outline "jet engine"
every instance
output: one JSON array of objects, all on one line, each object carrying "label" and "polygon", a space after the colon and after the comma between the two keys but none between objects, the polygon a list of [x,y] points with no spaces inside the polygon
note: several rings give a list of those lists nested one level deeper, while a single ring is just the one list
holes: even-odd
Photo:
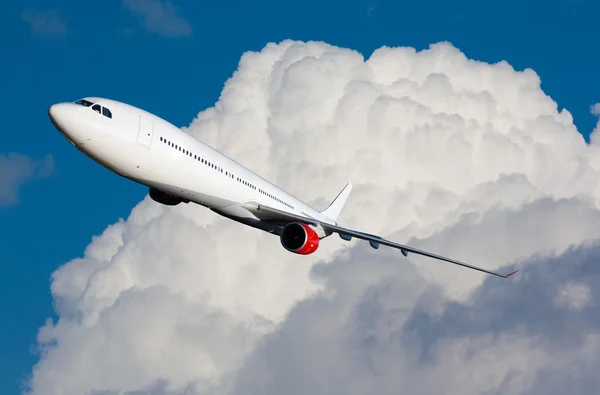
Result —
[{"label": "jet engine", "polygon": [[295,222],[286,225],[283,229],[280,236],[281,243],[285,249],[296,254],[307,255],[316,251],[319,245],[319,237],[315,231],[308,225],[299,222]]},{"label": "jet engine", "polygon": [[150,197],[155,201],[162,204],[170,206],[174,206],[184,202],[181,198],[155,188],[150,188],[149,193]]}]

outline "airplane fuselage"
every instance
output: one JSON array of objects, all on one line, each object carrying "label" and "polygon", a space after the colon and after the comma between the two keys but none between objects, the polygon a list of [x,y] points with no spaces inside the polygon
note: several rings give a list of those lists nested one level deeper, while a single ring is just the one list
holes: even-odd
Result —
[{"label": "airplane fuselage", "polygon": [[163,119],[143,110],[124,103],[102,98],[88,98],[77,101],[84,104],[68,103],[56,104],[49,109],[50,118],[61,134],[83,153],[106,168],[126,178],[176,197],[184,202],[192,202],[205,206],[222,215],[242,223],[276,234],[282,228],[276,222],[260,220],[242,206],[247,203],[264,204],[286,212],[318,219],[325,222],[336,223],[308,205],[224,155],[199,141]]}]

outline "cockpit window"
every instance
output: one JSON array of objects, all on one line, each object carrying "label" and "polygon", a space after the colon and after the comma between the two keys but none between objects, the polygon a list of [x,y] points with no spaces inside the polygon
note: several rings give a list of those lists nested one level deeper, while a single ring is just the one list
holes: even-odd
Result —
[{"label": "cockpit window", "polygon": [[100,114],[101,112],[101,106],[98,104],[96,104],[92,106],[92,109],[98,113]]},{"label": "cockpit window", "polygon": [[88,101],[84,99],[79,99],[81,100],[78,100],[74,103],[77,104],[82,105],[86,107],[89,107],[93,105],[93,103]]},{"label": "cockpit window", "polygon": [[109,118],[112,118],[112,114],[111,112],[108,108],[104,107],[103,106],[102,112],[103,110],[103,115]]}]

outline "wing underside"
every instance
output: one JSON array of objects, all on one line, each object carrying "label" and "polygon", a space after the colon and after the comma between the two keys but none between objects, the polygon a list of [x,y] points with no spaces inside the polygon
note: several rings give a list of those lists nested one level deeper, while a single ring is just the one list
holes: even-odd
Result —
[{"label": "wing underside", "polygon": [[352,237],[368,241],[373,248],[377,248],[381,245],[399,249],[404,256],[408,256],[409,253],[412,253],[447,262],[503,278],[507,278],[515,274],[518,270],[505,275],[492,271],[439,255],[394,242],[377,236],[354,230],[345,228],[313,218],[310,218],[290,213],[261,204],[255,203],[248,203],[243,206],[253,213],[256,217],[266,221],[295,222],[302,222],[310,225],[319,226],[328,234],[337,233],[343,240],[350,240]]}]

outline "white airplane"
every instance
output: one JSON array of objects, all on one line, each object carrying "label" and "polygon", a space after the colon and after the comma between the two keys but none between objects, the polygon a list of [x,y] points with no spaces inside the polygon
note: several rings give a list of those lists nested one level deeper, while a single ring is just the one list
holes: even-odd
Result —
[{"label": "white airplane", "polygon": [[56,128],[77,149],[106,168],[124,177],[149,187],[149,195],[155,201],[169,206],[192,202],[205,206],[225,217],[279,236],[284,249],[297,254],[306,255],[316,252],[321,239],[336,233],[343,239],[349,241],[353,237],[366,240],[376,249],[383,245],[399,249],[405,257],[411,252],[501,277],[507,278],[517,271],[505,275],[390,241],[377,236],[341,227],[336,221],[353,187],[349,183],[325,210],[318,211],[226,156],[199,141],[168,122],[150,113],[127,104],[103,98],[88,97],[77,101],[54,104],[48,110],[49,117]]}]

